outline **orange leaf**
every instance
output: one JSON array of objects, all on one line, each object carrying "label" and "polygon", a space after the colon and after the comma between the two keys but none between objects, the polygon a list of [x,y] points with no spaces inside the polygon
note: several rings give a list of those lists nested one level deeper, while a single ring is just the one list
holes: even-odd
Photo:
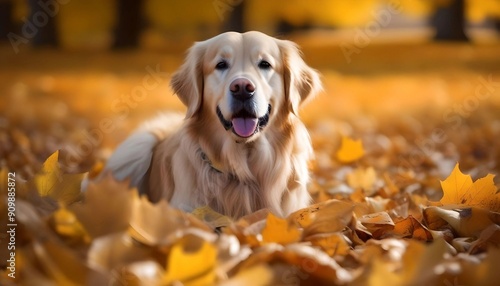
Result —
[{"label": "orange leaf", "polygon": [[470,175],[465,175],[460,171],[458,162],[449,177],[445,180],[440,182],[443,190],[443,196],[440,201],[443,204],[461,204],[469,206],[473,206],[482,208],[497,212],[500,212],[500,195],[493,181],[494,175],[490,174],[473,182]]},{"label": "orange leaf", "polygon": [[337,151],[336,155],[338,160],[343,163],[350,163],[357,160],[363,156],[364,154],[364,150],[363,145],[361,140],[354,140],[348,137],[343,136],[340,149]]},{"label": "orange leaf", "polygon": [[262,232],[262,242],[273,242],[282,244],[286,244],[296,242],[300,239],[302,233],[303,232],[293,225],[290,225],[286,219],[279,218],[275,216],[271,213],[269,213],[266,221],[266,225]]},{"label": "orange leaf", "polygon": [[407,218],[396,223],[393,232],[403,238],[414,238],[418,240],[425,241],[432,241],[433,239],[432,234],[418,221],[411,215],[407,217]]}]

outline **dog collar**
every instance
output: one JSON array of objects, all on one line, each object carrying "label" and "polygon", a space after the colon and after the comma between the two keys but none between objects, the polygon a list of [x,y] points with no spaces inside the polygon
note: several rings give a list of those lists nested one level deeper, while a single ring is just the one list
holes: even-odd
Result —
[{"label": "dog collar", "polygon": [[223,169],[223,165],[220,163],[209,159],[209,158],[205,152],[202,152],[204,151],[200,149],[200,154],[202,161],[207,163],[213,170],[219,173],[225,173],[221,170]]}]

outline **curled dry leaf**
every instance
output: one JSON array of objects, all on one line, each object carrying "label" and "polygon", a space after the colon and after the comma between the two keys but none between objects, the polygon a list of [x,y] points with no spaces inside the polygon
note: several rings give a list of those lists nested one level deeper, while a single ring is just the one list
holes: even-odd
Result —
[{"label": "curled dry leaf", "polygon": [[279,262],[285,262],[288,266],[286,270],[279,275],[274,277],[272,285],[282,284],[287,281],[299,283],[308,285],[308,281],[314,281],[320,284],[328,285],[333,283],[340,284],[345,284],[353,280],[352,274],[342,267],[332,258],[322,251],[309,245],[299,244],[292,244],[285,246],[277,244],[268,244],[254,250],[254,253],[246,260],[239,265],[237,274],[242,270],[263,263],[267,263],[271,268]]},{"label": "curled dry leaf", "polygon": [[355,204],[338,200],[328,200],[330,201],[323,202],[298,211],[290,215],[291,219],[299,223],[304,229],[304,238],[318,233],[327,233],[340,231],[346,227],[351,221]]},{"label": "curled dry leaf", "polygon": [[472,244],[470,249],[470,253],[474,254],[486,251],[488,247],[489,248],[500,248],[500,226],[496,224],[492,224],[484,229],[478,239]]},{"label": "curled dry leaf", "polygon": [[492,224],[500,224],[500,216],[496,213],[491,212],[485,209],[475,207],[463,208],[454,208],[448,209],[445,207],[436,207],[432,206],[425,209],[423,213],[425,221],[426,221],[429,228],[435,230],[441,230],[449,225],[459,236],[468,237],[478,237],[482,231]]},{"label": "curled dry leaf", "polygon": [[366,229],[372,236],[376,238],[380,238],[387,232],[394,228],[394,223],[388,213],[384,212],[377,212],[379,213],[368,214],[363,216],[358,220],[362,225],[366,227]]}]

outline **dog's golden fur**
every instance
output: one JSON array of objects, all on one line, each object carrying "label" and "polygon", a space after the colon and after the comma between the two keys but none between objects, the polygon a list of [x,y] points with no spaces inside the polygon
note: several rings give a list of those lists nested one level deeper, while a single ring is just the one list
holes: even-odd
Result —
[{"label": "dog's golden fur", "polygon": [[[173,115],[163,115],[145,125],[121,145],[109,160],[105,170],[113,172],[118,179],[129,177],[132,185],[137,187],[153,201],[165,199],[175,206],[189,211],[197,207],[207,205],[219,212],[232,217],[238,217],[266,207],[276,214],[283,216],[306,206],[311,201],[306,187],[309,177],[307,165],[312,153],[311,143],[306,128],[297,116],[299,105],[312,96],[322,87],[317,73],[305,64],[295,44],[291,42],[270,37],[258,32],[237,33],[229,32],[205,41],[195,43],[189,51],[185,62],[172,78],[171,85],[174,91],[188,108],[184,121]],[[231,119],[236,117],[234,93],[230,86],[237,78],[242,78],[253,85],[250,102],[245,105],[258,120],[259,124],[251,135],[242,135],[231,123]]]}]

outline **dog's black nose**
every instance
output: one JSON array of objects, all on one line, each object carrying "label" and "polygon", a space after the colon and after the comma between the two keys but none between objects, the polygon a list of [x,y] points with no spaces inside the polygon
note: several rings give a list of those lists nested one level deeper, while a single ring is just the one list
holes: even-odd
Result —
[{"label": "dog's black nose", "polygon": [[239,100],[245,100],[249,99],[254,95],[255,89],[255,85],[249,80],[245,78],[238,78],[233,81],[230,85],[230,90],[233,97]]}]

